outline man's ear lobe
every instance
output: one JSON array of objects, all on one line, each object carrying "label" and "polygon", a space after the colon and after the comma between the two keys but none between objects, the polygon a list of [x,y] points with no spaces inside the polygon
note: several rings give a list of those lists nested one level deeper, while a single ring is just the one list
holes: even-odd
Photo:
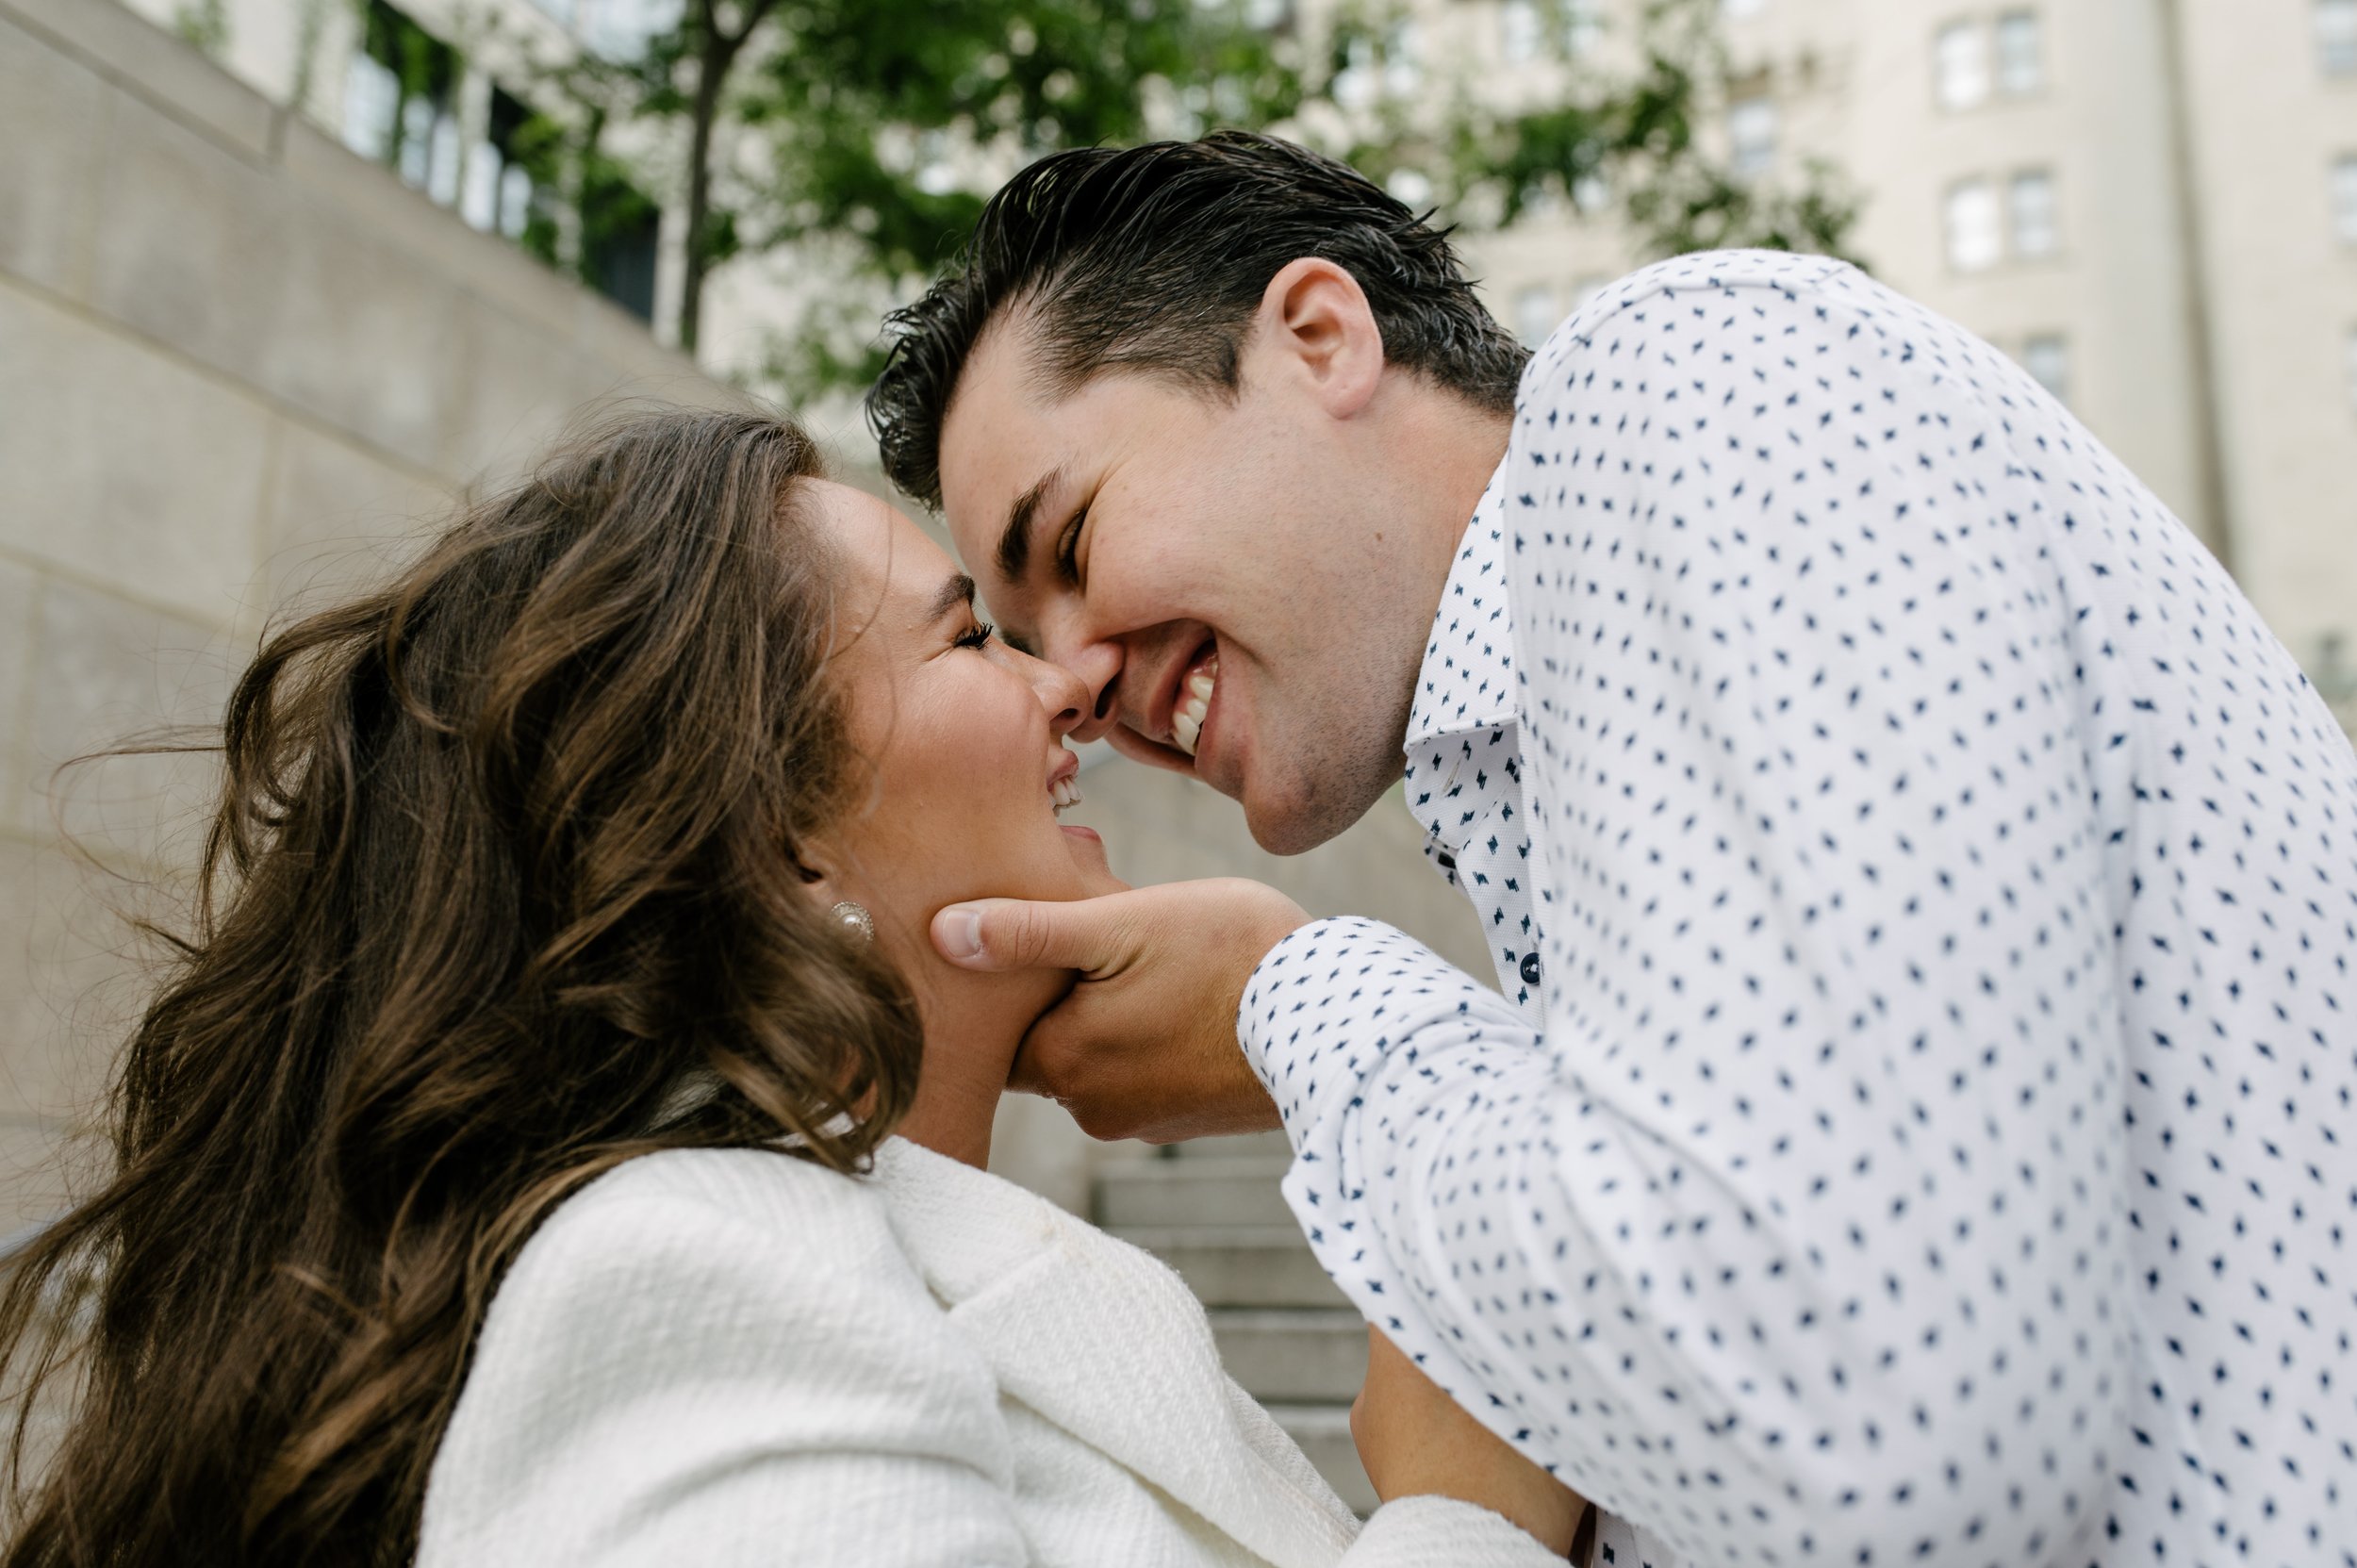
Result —
[{"label": "man's ear lobe", "polygon": [[1278,354],[1306,377],[1314,397],[1336,418],[1348,418],[1361,410],[1375,393],[1385,362],[1381,335],[1362,289],[1350,271],[1323,257],[1302,257],[1287,264],[1268,283],[1256,323],[1259,343]]}]

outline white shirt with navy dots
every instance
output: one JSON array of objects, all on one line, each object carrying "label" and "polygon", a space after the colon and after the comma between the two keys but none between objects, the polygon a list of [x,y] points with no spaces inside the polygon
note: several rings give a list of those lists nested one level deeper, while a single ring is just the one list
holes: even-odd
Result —
[{"label": "white shirt with navy dots", "polygon": [[1279,1103],[1296,1155],[1285,1190],[1321,1260],[1361,1310],[1481,1419],[1610,1513],[1599,1561],[1780,1565],[2357,1564],[2357,757],[2289,655],[2191,535],[2064,410],[1986,344],[1847,268],[1820,259],[1716,254],[1657,266],[1600,295],[1558,332],[1525,374],[1508,452],[1466,534],[1435,623],[1408,735],[1407,798],[1490,932],[1503,997],[1385,925],[1347,918],[1306,926],[1262,961],[1239,1013],[1244,1048]]}]

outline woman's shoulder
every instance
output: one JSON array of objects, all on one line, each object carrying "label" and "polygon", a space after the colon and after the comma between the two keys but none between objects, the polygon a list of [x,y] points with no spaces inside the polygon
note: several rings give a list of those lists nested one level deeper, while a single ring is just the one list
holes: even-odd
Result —
[{"label": "woman's shoulder", "polygon": [[634,1158],[595,1179],[557,1206],[516,1258],[498,1295],[510,1312],[552,1294],[572,1304],[622,1294],[665,1297],[669,1312],[693,1312],[700,1298],[685,1287],[738,1286],[783,1293],[781,1305],[811,1291],[835,1297],[871,1288],[923,1294],[890,1226],[883,1199],[868,1181],[773,1148],[668,1149]]},{"label": "woman's shoulder", "polygon": [[[991,1368],[958,1334],[894,1236],[882,1199],[867,1181],[765,1149],[668,1151],[638,1157],[588,1183],[558,1207],[519,1254],[496,1291],[428,1486],[425,1561],[521,1561],[484,1543],[502,1541],[620,1539],[625,1519],[668,1517],[711,1478],[764,1474],[755,1502],[771,1510],[819,1507],[773,1461],[787,1455],[899,1454],[947,1460],[1003,1488],[1005,1432]],[[536,1546],[529,1560],[593,1560]]]}]

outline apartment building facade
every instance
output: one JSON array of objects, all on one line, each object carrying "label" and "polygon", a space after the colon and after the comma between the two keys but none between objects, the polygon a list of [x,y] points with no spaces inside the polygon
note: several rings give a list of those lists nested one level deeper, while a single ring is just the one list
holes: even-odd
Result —
[{"label": "apartment building facade", "polygon": [[[2357,713],[2357,0],[1722,0],[1730,88],[1714,108],[1718,144],[1737,169],[1760,181],[1794,180],[1813,158],[1837,167],[1865,202],[1852,247],[1887,283],[1959,321],[2014,356],[2067,403],[2223,557],[2348,720]],[[1639,256],[1607,220],[1571,206],[1470,246],[1502,318],[1533,338]],[[1462,0],[1438,0],[1424,12],[1510,91],[1522,77],[1561,69],[1531,51],[1532,3],[1488,0],[1483,23]],[[1600,70],[1635,29],[1635,0],[1574,0]]]}]

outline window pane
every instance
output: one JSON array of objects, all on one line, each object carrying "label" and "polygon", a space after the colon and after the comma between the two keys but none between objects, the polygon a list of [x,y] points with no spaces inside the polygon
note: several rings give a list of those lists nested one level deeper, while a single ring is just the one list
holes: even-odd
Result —
[{"label": "window pane", "polygon": [[582,36],[593,51],[613,59],[635,59],[645,55],[651,39],[679,25],[682,14],[681,0],[598,0],[594,7],[587,8]]},{"label": "window pane", "polygon": [[2332,175],[2332,195],[2335,227],[2339,239],[2346,243],[2357,244],[2357,156],[2344,156],[2335,164]]},{"label": "window pane", "polygon": [[1738,179],[1756,179],[1770,173],[1775,164],[1779,125],[1778,109],[1774,100],[1762,96],[1739,101],[1730,107],[1728,120],[1733,173]]},{"label": "window pane", "polygon": [[400,104],[400,83],[395,72],[365,53],[355,52],[349,61],[344,91],[342,139],[346,147],[365,158],[381,162],[390,156],[393,142],[393,128]]},{"label": "window pane", "polygon": [[1544,286],[1531,286],[1521,289],[1516,295],[1514,306],[1515,331],[1525,347],[1536,349],[1552,334],[1558,322],[1553,291]]},{"label": "window pane", "polygon": [[1421,213],[1433,203],[1435,189],[1432,180],[1419,170],[1403,167],[1393,172],[1385,182],[1386,192],[1405,206]]},{"label": "window pane", "polygon": [[1990,81],[1986,37],[1979,23],[1955,23],[1940,30],[1936,42],[1937,99],[1942,107],[1953,109],[1969,107],[1984,102],[1989,96]]},{"label": "window pane", "polygon": [[537,192],[529,173],[520,165],[508,165],[502,173],[498,196],[498,226],[501,233],[509,239],[521,241],[526,234]]},{"label": "window pane", "polygon": [[1383,83],[1386,92],[1394,97],[1412,96],[1422,83],[1422,39],[1420,26],[1413,21],[1403,21],[1393,26],[1386,39],[1383,50]]},{"label": "window pane", "polygon": [[2324,70],[2329,74],[2338,75],[2357,74],[2357,0],[2316,0],[2314,17],[2317,44]]},{"label": "window pane", "polygon": [[1996,189],[1988,181],[1974,179],[1952,187],[1946,202],[1947,248],[1951,266],[1958,272],[1977,272],[1992,266],[2001,258],[2003,247],[2002,219]]},{"label": "window pane", "polygon": [[1536,0],[1507,0],[1500,9],[1501,55],[1508,64],[1529,63],[1541,57],[1544,30],[1541,12]]},{"label": "window pane", "polygon": [[2032,337],[2025,342],[2021,362],[2023,367],[2039,385],[2059,401],[2068,403],[2069,394],[2069,358],[2068,341],[2059,335]]},{"label": "window pane", "polygon": [[2010,184],[2011,218],[2015,255],[2025,259],[2051,256],[2060,248],[2054,183],[2051,175],[2043,171],[2019,173]]},{"label": "window pane", "polygon": [[1595,49],[1606,29],[1605,0],[1568,0],[1565,14],[1567,53],[1575,58]]},{"label": "window pane", "polygon": [[2038,16],[2032,12],[2014,12],[2001,18],[1996,27],[1997,90],[2009,96],[2024,96],[2039,92],[2044,85],[2041,29]]}]

